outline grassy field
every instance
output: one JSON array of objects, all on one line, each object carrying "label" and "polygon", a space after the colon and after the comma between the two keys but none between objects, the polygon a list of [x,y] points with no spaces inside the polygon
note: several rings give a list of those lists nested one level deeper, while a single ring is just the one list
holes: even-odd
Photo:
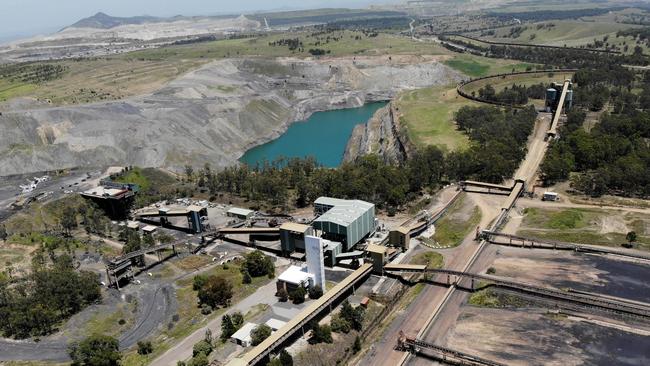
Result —
[{"label": "grassy field", "polygon": [[453,121],[455,112],[463,106],[468,105],[479,105],[456,94],[455,85],[432,87],[404,93],[397,98],[396,105],[400,112],[399,120],[410,140],[417,146],[435,145],[450,151],[467,148],[469,142],[467,136],[458,130]]},{"label": "grassy field", "polygon": [[422,264],[427,265],[428,268],[441,268],[444,263],[444,259],[443,255],[437,252],[428,251],[426,252],[420,253],[411,258],[410,263],[413,264]]},{"label": "grassy field", "polygon": [[[323,57],[342,56],[400,54],[435,55],[448,54],[449,52],[435,43],[418,43],[407,37],[384,33],[372,38],[356,31],[339,31],[318,35],[305,31],[299,32],[274,33],[261,35],[252,38],[230,39],[184,45],[176,45],[99,58],[45,62],[39,64],[59,65],[65,68],[66,72],[56,79],[40,83],[35,83],[0,77],[0,102],[17,97],[30,97],[55,105],[78,104],[109,100],[118,100],[130,96],[144,94],[154,91],[166,83],[208,62],[231,57],[312,57],[308,50],[318,48],[329,52]],[[272,43],[286,38],[299,38],[304,45],[299,49],[291,50],[285,45],[272,45]]]},{"label": "grassy field", "polygon": [[513,71],[524,71],[529,67],[534,67],[534,64],[524,63],[518,61],[489,58],[468,54],[455,54],[453,58],[443,61],[446,65],[455,69],[471,77],[481,77],[495,74],[508,73]]},{"label": "grassy field", "polygon": [[522,307],[526,305],[526,301],[521,298],[514,295],[497,293],[491,289],[483,289],[473,293],[470,297],[468,301],[469,304],[474,306],[492,308],[517,307]]},{"label": "grassy field", "polygon": [[464,238],[476,228],[481,219],[481,212],[479,208],[468,201],[466,196],[459,199],[451,205],[445,215],[435,223],[435,233],[432,238],[436,242],[441,246],[456,246],[460,244]]},{"label": "grassy field", "polygon": [[[595,40],[607,42],[620,48],[620,51],[624,51],[624,46],[628,45],[627,53],[632,53],[636,44],[635,40],[631,37],[616,37],[617,31],[640,27],[636,25],[619,23],[612,19],[594,17],[594,19],[584,20],[553,20],[522,25],[527,28],[516,37],[508,37],[512,27],[498,28],[494,36],[481,36],[482,39],[499,42],[530,44],[539,44],[557,46],[579,47],[591,44],[593,49]],[[477,32],[473,36],[479,36],[481,32]],[[646,52],[646,47],[642,46]]]},{"label": "grassy field", "polygon": [[84,324],[80,334],[86,335],[97,334],[102,334],[116,337],[131,328],[135,319],[133,305],[121,303],[109,312],[97,313]]},{"label": "grassy field", "polygon": [[[477,106],[481,104],[466,99],[458,95],[456,91],[456,85],[448,85],[444,86],[437,86],[401,93],[395,102],[400,114],[400,122],[410,140],[417,146],[435,145],[449,151],[465,149],[468,145],[469,141],[465,134],[457,130],[454,120],[454,113],[463,106]],[[525,71],[531,64],[515,62],[508,60],[500,60],[465,54],[457,54],[444,62],[445,64],[469,76],[476,77],[515,71]]]},{"label": "grassy field", "polygon": [[622,213],[618,211],[613,211],[593,209],[552,209],[528,208],[523,211],[525,215],[521,227],[516,233],[523,236],[585,244],[590,244],[612,246],[619,246],[626,241],[625,237],[628,231],[635,231],[638,237],[637,244],[639,249],[650,250],[650,228],[648,224],[650,216],[638,213]]},{"label": "grassy field", "polygon": [[504,77],[481,80],[466,85],[463,90],[469,93],[473,91],[478,92],[479,89],[489,84],[498,92],[502,90],[505,86],[509,87],[513,84],[528,86],[541,83],[548,84],[555,82],[562,82],[566,79],[570,79],[573,77],[573,73],[565,73],[554,72],[550,73],[529,74],[513,75],[509,75]]},{"label": "grassy field", "polygon": [[176,184],[176,179],[171,175],[157,168],[145,168],[135,167],[114,179],[117,182],[137,184],[140,187],[141,191],[147,191],[153,184],[158,185]]}]

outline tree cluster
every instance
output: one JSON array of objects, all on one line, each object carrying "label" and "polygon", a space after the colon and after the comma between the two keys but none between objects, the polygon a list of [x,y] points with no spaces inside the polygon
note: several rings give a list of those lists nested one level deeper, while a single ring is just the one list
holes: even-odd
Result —
[{"label": "tree cluster", "polygon": [[269,276],[269,278],[273,278],[275,274],[275,265],[271,257],[266,255],[258,249],[254,251],[249,253],[244,256],[244,260],[241,266],[241,270],[244,275],[248,274],[253,277]]},{"label": "tree cluster", "polygon": [[39,336],[46,335],[54,331],[56,324],[81,310],[88,305],[101,299],[100,285],[95,273],[83,271],[79,272],[74,269],[73,260],[69,255],[62,255],[53,259],[53,263],[49,265],[42,264],[43,256],[35,256],[32,273],[24,278],[9,280],[0,280],[0,329],[5,337],[25,338],[31,336]]},{"label": "tree cluster", "polygon": [[73,343],[68,347],[68,353],[72,361],[72,366],[117,366],[122,357],[119,351],[119,341],[111,336],[99,335],[92,335],[79,342]]},{"label": "tree cluster", "polygon": [[[506,86],[502,90],[498,92],[489,84],[486,85],[478,90],[478,97],[485,100],[511,105],[524,105],[528,103],[529,98],[538,99],[544,99],[547,86],[542,83],[531,85],[532,86],[518,85],[513,83],[510,87]],[[475,95],[474,91],[472,94]]]},{"label": "tree cluster", "polygon": [[467,133],[472,143],[469,149],[449,154],[446,164],[447,174],[453,179],[459,180],[466,179],[475,179],[488,182],[500,182],[511,176],[525,156],[527,139],[533,128],[537,113],[533,106],[518,110],[514,109],[504,111],[500,108],[488,106],[474,107],[464,106],[456,114],[456,120],[459,128]]},{"label": "tree cluster", "polygon": [[593,196],[598,196],[608,193],[630,196],[650,197],[650,146],[646,143],[650,136],[650,112],[642,111],[630,111],[630,114],[604,114],[596,125],[588,132],[581,128],[580,120],[584,120],[584,114],[572,113],[560,139],[553,143],[541,167],[542,175],[546,183],[551,183],[569,178],[569,172],[580,172],[572,178],[572,185],[577,190]]},{"label": "tree cluster", "polygon": [[333,317],[330,325],[332,331],[346,333],[353,329],[357,331],[361,331],[365,314],[365,310],[362,306],[352,307],[351,305],[346,299],[342,305],[341,311]]},{"label": "tree cluster", "polygon": [[244,323],[244,318],[241,312],[235,312],[231,314],[226,314],[222,316],[221,331],[220,339],[223,342],[227,341],[230,337],[242,327]]},{"label": "tree cluster", "polygon": [[269,42],[269,46],[287,46],[289,50],[293,51],[297,49],[300,53],[301,49],[303,49],[303,45],[302,41],[298,38],[294,38],[284,38],[271,42]]},{"label": "tree cluster", "polygon": [[219,306],[225,307],[230,305],[230,301],[233,295],[233,285],[229,280],[223,277],[214,275],[206,276],[198,275],[194,277],[193,288],[198,291],[197,295],[200,303],[215,308]]}]

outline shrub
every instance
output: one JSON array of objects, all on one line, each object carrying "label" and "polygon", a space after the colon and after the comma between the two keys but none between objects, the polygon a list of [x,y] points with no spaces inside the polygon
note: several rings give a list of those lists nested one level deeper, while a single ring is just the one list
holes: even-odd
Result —
[{"label": "shrub", "polygon": [[271,335],[272,331],[272,330],[269,326],[265,324],[261,324],[254,328],[251,332],[251,342],[254,347],[262,342]]},{"label": "shrub", "polygon": [[93,335],[77,343],[71,344],[68,351],[74,365],[94,365],[101,361],[101,365],[112,366],[117,366],[121,357],[119,350],[119,344],[118,340],[112,337],[103,335]]},{"label": "shrub", "polygon": [[331,327],[332,331],[339,333],[344,333],[348,334],[351,329],[351,327],[350,322],[345,319],[338,314],[334,316],[333,315],[331,322]]},{"label": "shrub", "polygon": [[312,329],[312,335],[311,342],[316,343],[332,343],[333,341],[331,333],[331,326],[327,325],[320,326],[319,324],[315,324]]},{"label": "shrub", "polygon": [[279,299],[280,302],[285,302],[288,300],[289,296],[289,295],[286,289],[285,288],[281,288],[278,292],[277,295]]},{"label": "shrub", "polygon": [[294,304],[300,304],[304,302],[305,300],[306,291],[303,286],[299,286],[294,290],[290,294]]},{"label": "shrub", "polygon": [[138,349],[137,350],[138,354],[142,355],[146,355],[151,353],[153,351],[153,347],[151,342],[149,341],[138,341],[137,344]]},{"label": "shrub", "polygon": [[213,310],[211,306],[206,304],[202,304],[201,307],[201,313],[204,315],[209,315]]},{"label": "shrub", "polygon": [[317,299],[319,298],[323,295],[323,291],[320,285],[316,285],[314,286],[309,288],[309,297],[312,299]]},{"label": "shrub", "polygon": [[212,351],[213,349],[211,344],[204,340],[202,340],[198,342],[193,346],[193,357],[195,357],[200,354],[209,355]]}]

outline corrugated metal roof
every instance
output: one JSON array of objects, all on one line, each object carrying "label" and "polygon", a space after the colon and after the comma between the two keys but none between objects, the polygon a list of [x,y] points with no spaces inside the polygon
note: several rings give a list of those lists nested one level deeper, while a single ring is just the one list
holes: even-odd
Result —
[{"label": "corrugated metal roof", "polygon": [[278,277],[279,281],[285,282],[296,285],[305,284],[309,283],[309,279],[314,277],[314,275],[307,272],[300,267],[292,265]]},{"label": "corrugated metal roof", "polygon": [[252,210],[247,209],[243,208],[233,207],[226,212],[228,213],[238,215],[247,216],[254,213],[254,211]]},{"label": "corrugated metal roof", "polygon": [[348,226],[358,218],[371,209],[374,209],[374,205],[365,201],[357,200],[345,200],[326,197],[320,197],[315,202],[320,204],[333,205],[333,207],[315,220],[313,222],[331,222],[343,226]]},{"label": "corrugated metal roof", "polygon": [[284,222],[280,227],[281,230],[294,231],[292,232],[304,233],[309,230],[310,226],[308,225],[291,222]]},{"label": "corrugated metal roof", "polygon": [[384,254],[387,252],[388,248],[384,246],[372,244],[368,244],[367,248],[366,246],[366,251],[369,252]]},{"label": "corrugated metal roof", "polygon": [[249,343],[250,343],[251,339],[251,333],[254,328],[257,327],[257,324],[248,322],[245,324],[231,336],[232,338]]}]

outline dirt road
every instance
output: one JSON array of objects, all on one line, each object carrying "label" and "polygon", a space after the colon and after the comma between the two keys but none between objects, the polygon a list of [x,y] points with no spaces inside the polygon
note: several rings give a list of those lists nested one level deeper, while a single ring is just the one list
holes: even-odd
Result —
[{"label": "dirt road", "polygon": [[[396,318],[385,333],[381,342],[386,346],[375,349],[366,356],[359,364],[387,365],[414,364],[430,364],[430,360],[410,359],[402,352],[393,349],[400,329],[410,336],[418,335],[429,342],[439,342],[443,341],[448,330],[452,328],[460,312],[460,307],[466,300],[466,293],[442,287],[427,286],[408,308],[406,314]],[[548,143],[544,141],[550,121],[550,115],[541,113],[537,120],[534,131],[529,138],[527,155],[520,165],[513,178],[522,179],[530,183],[534,181],[539,165],[543,159]],[[460,246],[444,256],[453,256],[445,267],[454,270],[465,270],[470,260],[481,248],[475,240],[473,231],[463,241]],[[469,195],[482,212],[481,227],[485,228],[501,213],[500,208],[505,201],[505,197],[499,196],[483,195],[476,193]],[[479,272],[484,270],[493,259],[493,252],[488,246],[467,270],[471,272]],[[429,329],[422,329],[431,318],[431,313],[440,307],[442,307],[434,320],[429,325]],[[440,301],[446,301],[443,306]]]}]

